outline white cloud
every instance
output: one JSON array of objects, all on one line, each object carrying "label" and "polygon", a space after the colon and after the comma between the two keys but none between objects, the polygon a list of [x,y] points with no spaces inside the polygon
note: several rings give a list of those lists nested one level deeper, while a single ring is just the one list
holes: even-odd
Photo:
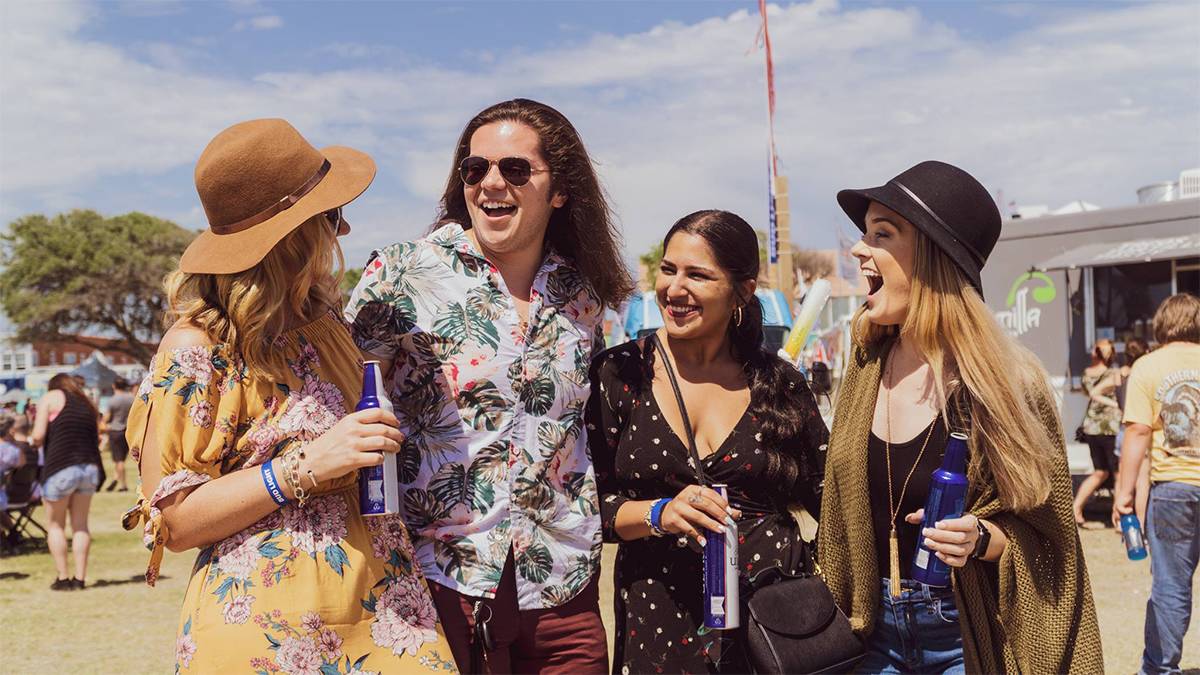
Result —
[{"label": "white cloud", "polygon": [[[691,24],[667,23],[639,34],[602,35],[543,51],[496,51],[494,65],[479,60],[469,69],[371,59],[357,67],[322,73],[261,72],[249,80],[200,74],[168,49],[149,49],[149,62],[133,51],[84,39],[80,30],[95,14],[92,5],[5,6],[0,79],[0,217],[12,217],[13,201],[50,211],[78,204],[62,202],[63,195],[83,195],[97,177],[159,173],[188,167],[210,137],[235,120],[285,115],[314,142],[354,145],[373,154],[381,167],[377,184],[353,208],[348,260],[361,263],[367,247],[418,235],[430,221],[459,131],[470,116],[489,103],[519,95],[541,99],[563,111],[580,130],[602,173],[626,232],[630,258],[658,239],[673,220],[697,208],[729,208],[765,226],[765,113],[762,52],[753,49],[758,15],[744,11]],[[829,246],[843,219],[833,199],[837,188],[880,184],[909,165],[930,157],[956,162],[1017,202],[1059,204],[1076,198],[1107,206],[1131,202],[1139,185],[1170,178],[1200,158],[1200,8],[1185,4],[1109,5],[1040,17],[1032,28],[998,40],[969,39],[913,8],[817,2],[770,9],[778,101],[776,132],[783,170],[790,179],[794,239]],[[324,47],[351,59],[367,54],[354,44]],[[174,212],[189,214],[195,203],[184,203]]]},{"label": "white cloud", "polygon": [[241,31],[249,29],[258,30],[268,30],[280,28],[284,25],[282,17],[275,15],[261,15],[246,19],[240,20],[235,23],[233,30],[237,31]]}]

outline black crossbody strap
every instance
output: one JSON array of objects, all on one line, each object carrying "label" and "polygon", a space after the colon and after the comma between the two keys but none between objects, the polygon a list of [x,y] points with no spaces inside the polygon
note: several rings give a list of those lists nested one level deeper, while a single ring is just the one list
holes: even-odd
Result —
[{"label": "black crossbody strap", "polygon": [[692,428],[675,373],[668,355],[664,347],[659,340],[657,334],[653,334],[650,338],[653,342],[669,378],[675,396],[687,437],[689,450],[697,477],[698,484],[707,487],[708,483],[696,445]]}]

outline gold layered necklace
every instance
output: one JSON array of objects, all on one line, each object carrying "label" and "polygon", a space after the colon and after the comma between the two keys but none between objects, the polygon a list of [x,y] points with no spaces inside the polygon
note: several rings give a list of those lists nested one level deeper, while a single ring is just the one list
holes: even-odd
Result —
[{"label": "gold layered necklace", "polygon": [[894,385],[893,372],[895,353],[893,348],[893,353],[889,355],[887,371],[888,385],[885,390],[885,414],[887,437],[885,442],[889,500],[890,524],[889,546],[891,594],[893,598],[901,598],[901,585],[897,519],[903,499],[910,481],[925,452],[940,413],[933,419],[920,450],[903,484],[898,501],[893,498],[893,481],[890,440],[892,436],[890,394]]}]

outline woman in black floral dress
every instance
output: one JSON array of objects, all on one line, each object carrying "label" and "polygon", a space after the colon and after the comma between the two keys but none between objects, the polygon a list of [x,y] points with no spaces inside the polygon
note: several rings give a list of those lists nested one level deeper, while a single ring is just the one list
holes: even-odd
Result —
[{"label": "woman in black floral dress", "polygon": [[759,266],[756,234],[736,214],[703,210],[680,219],[667,234],[656,289],[666,325],[656,335],[676,370],[698,451],[709,482],[728,484],[728,503],[712,490],[698,486],[676,397],[651,338],[630,342],[603,352],[593,364],[587,426],[600,495],[605,541],[619,542],[616,573],[614,673],[749,672],[742,647],[744,630],[710,631],[703,626],[701,541],[736,519],[741,573],[746,580],[771,567],[793,574],[811,569],[812,549],[804,541],[787,507],[799,503],[818,516],[827,430],[804,379],[794,368],[762,349],[762,312],[753,293]]}]

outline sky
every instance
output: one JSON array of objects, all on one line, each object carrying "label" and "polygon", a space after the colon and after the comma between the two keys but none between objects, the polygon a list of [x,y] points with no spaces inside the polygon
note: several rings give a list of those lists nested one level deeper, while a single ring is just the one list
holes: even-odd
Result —
[{"label": "sky", "polygon": [[[210,138],[232,123],[259,117],[286,117],[316,146],[348,145],[370,153],[380,166],[374,185],[345,211],[355,230],[342,241],[349,266],[362,265],[371,249],[422,235],[433,218],[458,134],[472,115],[492,103],[519,96],[541,100],[564,112],[581,133],[613,202],[631,263],[683,215],[704,208],[727,208],[764,230],[767,217],[767,125],[763,52],[755,44],[760,22],[755,2],[120,2],[0,2],[0,220],[86,207],[111,215],[140,210],[197,230],[207,226],[193,185],[193,164]],[[768,5],[777,94],[775,132],[781,172],[789,179],[793,241],[802,247],[830,248],[853,229],[834,201],[838,188],[875,186],[925,158],[953,162],[973,173],[1003,204],[1059,206],[1078,199],[1109,207],[1136,203],[1136,189],[1200,166],[1200,2],[889,2],[816,0]]]}]

